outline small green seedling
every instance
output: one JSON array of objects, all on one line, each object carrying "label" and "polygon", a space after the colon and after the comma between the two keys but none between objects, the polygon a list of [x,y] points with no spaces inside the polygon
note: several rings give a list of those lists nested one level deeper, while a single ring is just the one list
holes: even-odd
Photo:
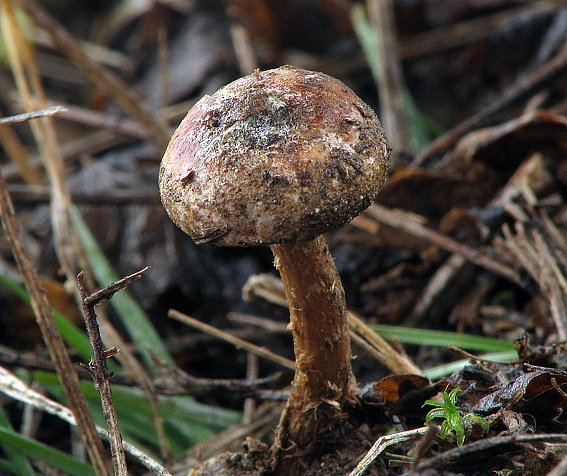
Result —
[{"label": "small green seedling", "polygon": [[444,418],[440,432],[441,437],[446,438],[451,431],[454,431],[457,437],[457,445],[462,446],[465,439],[465,423],[468,421],[475,421],[481,424],[485,433],[489,430],[489,421],[470,412],[463,417],[455,404],[457,396],[457,394],[462,390],[458,387],[448,393],[446,389],[443,393],[443,403],[432,400],[427,400],[422,406],[430,405],[437,407],[429,411],[426,417],[426,425],[433,419],[438,418]]}]

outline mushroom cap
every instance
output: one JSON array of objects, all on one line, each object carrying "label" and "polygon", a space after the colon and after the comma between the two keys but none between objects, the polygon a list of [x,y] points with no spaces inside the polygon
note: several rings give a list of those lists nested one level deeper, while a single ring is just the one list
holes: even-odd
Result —
[{"label": "mushroom cap", "polygon": [[350,89],[338,80],[327,75],[289,66],[285,66],[268,71],[259,71],[230,83],[212,95],[206,95],[190,110],[173,135],[161,163],[159,181],[162,202],[172,220],[198,244],[206,242],[227,246],[246,246],[258,244],[277,244],[314,238],[330,229],[342,226],[370,205],[378,193],[384,181],[389,163],[390,147],[375,113]]}]

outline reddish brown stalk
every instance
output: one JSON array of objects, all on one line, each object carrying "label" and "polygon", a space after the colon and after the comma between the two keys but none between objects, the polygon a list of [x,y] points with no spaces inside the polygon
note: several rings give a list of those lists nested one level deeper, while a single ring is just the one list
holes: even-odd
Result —
[{"label": "reddish brown stalk", "polygon": [[323,238],[318,237],[313,240],[270,246],[276,258],[275,264],[281,275],[290,311],[291,320],[290,327],[293,333],[296,362],[296,371],[291,393],[276,436],[275,455],[282,474],[291,474],[298,463],[297,458],[307,450],[317,453],[314,445],[323,443],[325,439],[313,437],[335,425],[348,395],[352,379],[349,331],[346,315],[346,307],[343,288],[331,255]]}]

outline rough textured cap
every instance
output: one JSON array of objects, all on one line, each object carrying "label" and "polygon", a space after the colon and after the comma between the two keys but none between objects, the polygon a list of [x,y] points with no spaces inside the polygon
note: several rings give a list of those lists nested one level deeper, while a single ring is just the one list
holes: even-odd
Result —
[{"label": "rough textured cap", "polygon": [[203,97],[187,114],[172,137],[161,164],[159,182],[162,201],[171,219],[197,243],[212,242],[218,245],[235,246],[282,243],[313,238],[326,231],[343,225],[369,206],[378,193],[386,176],[390,150],[382,128],[374,112],[351,90],[341,82],[325,74],[285,66],[277,69],[255,73],[232,82],[212,95]]}]

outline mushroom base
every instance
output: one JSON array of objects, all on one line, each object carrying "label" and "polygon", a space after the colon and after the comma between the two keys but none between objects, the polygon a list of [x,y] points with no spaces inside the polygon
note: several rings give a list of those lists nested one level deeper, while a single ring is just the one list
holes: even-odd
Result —
[{"label": "mushroom base", "polygon": [[296,363],[296,370],[291,393],[281,419],[272,451],[279,474],[292,474],[289,470],[302,465],[300,459],[315,456],[321,452],[318,435],[334,428],[344,415],[343,407],[354,381],[351,368],[351,352],[344,291],[333,260],[323,238],[319,237],[312,240],[271,246],[275,259],[275,264],[281,275],[290,311],[290,328],[293,334]]}]

